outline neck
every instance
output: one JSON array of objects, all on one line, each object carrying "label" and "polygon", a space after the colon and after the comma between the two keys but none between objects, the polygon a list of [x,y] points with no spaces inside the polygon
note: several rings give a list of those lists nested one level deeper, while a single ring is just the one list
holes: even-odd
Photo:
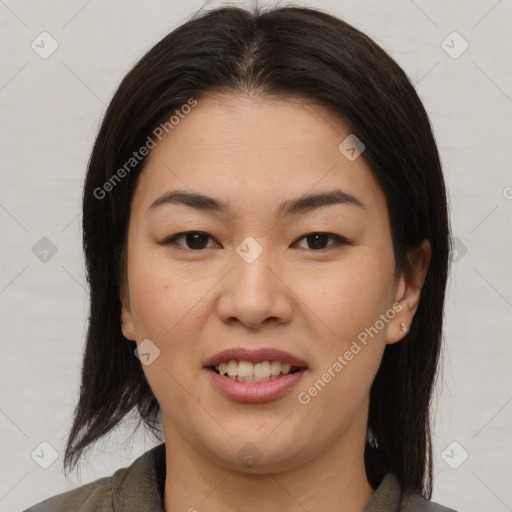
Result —
[{"label": "neck", "polygon": [[[239,471],[226,468],[214,463],[185,442],[166,442],[166,476],[164,502],[166,512],[186,511],[191,512],[232,512],[242,510],[249,512],[305,512],[319,512],[327,510],[342,510],[346,512],[361,512],[370,500],[374,491],[367,479],[363,458],[365,438],[360,435],[355,445],[353,436],[347,436],[345,440],[339,439],[317,457],[287,471],[274,472],[270,471],[255,473],[256,467]],[[174,431],[167,439],[176,439]]]}]

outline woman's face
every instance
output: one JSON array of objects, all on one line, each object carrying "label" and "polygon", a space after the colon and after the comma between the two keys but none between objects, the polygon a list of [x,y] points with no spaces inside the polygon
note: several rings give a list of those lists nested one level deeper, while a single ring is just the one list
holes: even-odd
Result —
[{"label": "woman's face", "polygon": [[[255,472],[285,470],[313,460],[321,454],[354,450],[361,454],[366,434],[369,391],[386,345],[402,339],[401,322],[409,326],[417,304],[422,279],[406,281],[396,273],[386,201],[369,168],[349,138],[349,129],[326,110],[295,100],[251,98],[231,95],[212,95],[203,99],[151,151],[133,197],[127,247],[127,278],[122,317],[124,335],[139,344],[143,370],[160,405],[166,441],[183,446],[221,466]],[[241,382],[207,368],[215,355],[228,349],[246,349],[246,353],[220,355],[220,361],[245,361],[226,366],[231,374],[259,375],[258,382]],[[301,371],[269,380],[268,373],[286,372],[286,364],[295,362]],[[199,194],[211,198],[193,206],[184,194]],[[160,198],[177,190],[184,195],[171,201]],[[296,202],[317,194],[330,194],[315,200]]]}]

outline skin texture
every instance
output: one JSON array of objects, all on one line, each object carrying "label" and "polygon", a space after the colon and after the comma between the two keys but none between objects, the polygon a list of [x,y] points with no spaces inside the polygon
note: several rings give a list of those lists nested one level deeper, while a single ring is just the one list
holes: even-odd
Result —
[{"label": "skin texture", "polygon": [[[133,197],[128,237],[126,280],[122,296],[123,335],[139,344],[148,338],[160,349],[160,356],[143,369],[162,410],[167,462],[164,503],[167,512],[182,510],[217,511],[330,511],[360,512],[374,493],[365,474],[363,457],[371,385],[387,343],[399,342],[404,336],[399,324],[411,325],[430,258],[430,246],[426,241],[408,255],[413,270],[408,278],[396,274],[388,212],[384,196],[362,156],[351,162],[337,148],[350,132],[344,123],[324,108],[299,100],[214,94],[199,100],[197,106],[151,151]],[[258,404],[238,404],[215,391],[202,367],[208,358],[229,347],[277,347],[305,360],[309,368],[297,387],[280,399]],[[394,306],[400,309],[351,361],[306,405],[298,401],[297,394],[308,389],[344,354],[361,333]],[[281,218],[275,213],[281,201],[338,188],[358,198],[365,206],[331,205]],[[231,213],[204,212],[185,205],[166,204],[148,211],[149,206],[165,192],[176,189],[209,195],[230,203]],[[264,252],[249,264],[235,250],[246,237],[254,237]],[[171,236],[189,230],[208,234],[200,250],[191,247],[183,236],[170,246],[160,243]],[[261,457],[253,467],[243,464],[236,453],[249,443],[254,443]],[[326,238],[317,245],[303,236],[313,233],[332,233],[348,239],[349,243],[335,246],[335,239]]]}]

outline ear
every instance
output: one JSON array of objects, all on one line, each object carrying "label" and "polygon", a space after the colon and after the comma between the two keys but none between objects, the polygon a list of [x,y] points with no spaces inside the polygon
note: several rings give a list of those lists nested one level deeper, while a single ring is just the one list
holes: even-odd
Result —
[{"label": "ear", "polygon": [[393,309],[397,312],[393,319],[389,322],[388,327],[386,341],[389,344],[396,343],[405,337],[410,328],[414,316],[419,304],[422,287],[428,271],[431,257],[431,247],[428,240],[423,240],[419,245],[408,251],[407,256],[409,263],[409,271],[406,276],[403,272],[399,278],[395,293],[395,305]]},{"label": "ear", "polygon": [[129,340],[135,341],[134,329],[132,315],[130,309],[129,296],[127,292],[125,283],[123,283],[120,295],[121,305],[122,305],[121,312],[121,317],[120,319],[123,336]]}]

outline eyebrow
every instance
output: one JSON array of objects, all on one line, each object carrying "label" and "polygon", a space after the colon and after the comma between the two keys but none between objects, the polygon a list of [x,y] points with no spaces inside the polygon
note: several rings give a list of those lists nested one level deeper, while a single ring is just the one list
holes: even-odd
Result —
[{"label": "eyebrow", "polygon": [[[304,213],[318,208],[324,206],[341,204],[344,205],[350,205],[365,209],[364,204],[356,197],[343,191],[338,189],[314,194],[309,194],[296,198],[285,201],[277,208],[277,215],[283,217],[292,214]],[[148,212],[164,205],[173,204],[185,205],[202,211],[224,213],[231,213],[231,209],[229,203],[213,197],[197,193],[188,192],[180,190],[168,191],[155,200],[148,209]]]}]

